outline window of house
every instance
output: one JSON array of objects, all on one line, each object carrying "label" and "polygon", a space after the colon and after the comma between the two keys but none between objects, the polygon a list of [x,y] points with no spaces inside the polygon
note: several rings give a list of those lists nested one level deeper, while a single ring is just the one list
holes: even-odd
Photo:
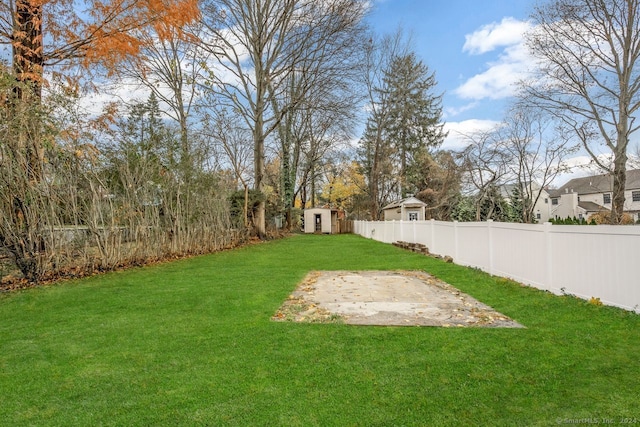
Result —
[{"label": "window of house", "polygon": [[610,204],[611,202],[611,195],[610,193],[607,193],[603,194],[603,200],[604,204]]},{"label": "window of house", "polygon": [[418,219],[418,212],[409,212],[408,217],[410,222],[411,221],[417,221]]},{"label": "window of house", "polygon": [[539,213],[536,214],[536,219],[539,220],[541,219],[541,214]]},{"label": "window of house", "polygon": [[558,198],[552,198],[551,201],[552,201],[552,205],[558,205]]},{"label": "window of house", "polygon": [[544,201],[545,204],[548,204],[548,198],[545,198]]},{"label": "window of house", "polygon": [[632,194],[632,200],[633,202],[637,202],[640,201],[640,191],[633,191]]}]

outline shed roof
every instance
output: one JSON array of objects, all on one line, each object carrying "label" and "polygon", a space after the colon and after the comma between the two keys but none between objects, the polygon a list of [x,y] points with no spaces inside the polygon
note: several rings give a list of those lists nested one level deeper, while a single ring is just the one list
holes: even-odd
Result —
[{"label": "shed roof", "polygon": [[314,207],[312,208],[305,208],[304,211],[327,211],[336,212],[340,210],[336,208],[322,207]]},{"label": "shed roof", "polygon": [[406,197],[408,198],[401,199],[393,202],[383,207],[382,210],[397,208],[402,206],[409,207],[424,207],[428,205],[420,200],[414,197]]}]

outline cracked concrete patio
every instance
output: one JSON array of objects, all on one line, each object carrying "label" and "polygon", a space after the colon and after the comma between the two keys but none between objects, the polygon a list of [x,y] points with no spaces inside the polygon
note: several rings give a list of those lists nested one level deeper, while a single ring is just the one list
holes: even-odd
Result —
[{"label": "cracked concrete patio", "polygon": [[462,292],[452,286],[422,271],[313,271],[308,274],[284,303],[273,317],[273,320],[323,323],[340,321],[347,324],[360,325],[426,326],[457,327],[495,327],[518,328],[523,326],[485,304]]}]

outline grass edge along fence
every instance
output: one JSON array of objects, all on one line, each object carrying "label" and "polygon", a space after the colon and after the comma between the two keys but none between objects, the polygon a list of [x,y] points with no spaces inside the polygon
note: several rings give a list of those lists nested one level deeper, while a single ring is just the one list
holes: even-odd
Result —
[{"label": "grass edge along fence", "polygon": [[387,243],[402,241],[425,244],[431,253],[451,256],[456,264],[477,268],[493,275],[504,277],[559,295],[567,294],[640,313],[640,289],[637,285],[636,263],[637,250],[640,246],[640,227],[601,225],[589,227],[581,227],[546,224],[519,224],[488,221],[484,222],[449,222],[430,220],[426,221],[354,221],[354,232],[364,237]]}]

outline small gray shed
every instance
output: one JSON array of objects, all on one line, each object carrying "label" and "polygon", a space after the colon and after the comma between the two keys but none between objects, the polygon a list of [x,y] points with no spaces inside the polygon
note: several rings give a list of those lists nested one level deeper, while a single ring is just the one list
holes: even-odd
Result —
[{"label": "small gray shed", "polygon": [[384,220],[401,220],[405,221],[416,220],[425,220],[425,210],[427,204],[416,198],[411,196],[391,203],[383,207]]},{"label": "small gray shed", "polygon": [[312,208],[304,210],[304,233],[317,233],[334,234],[338,232],[338,210],[329,208]]}]

